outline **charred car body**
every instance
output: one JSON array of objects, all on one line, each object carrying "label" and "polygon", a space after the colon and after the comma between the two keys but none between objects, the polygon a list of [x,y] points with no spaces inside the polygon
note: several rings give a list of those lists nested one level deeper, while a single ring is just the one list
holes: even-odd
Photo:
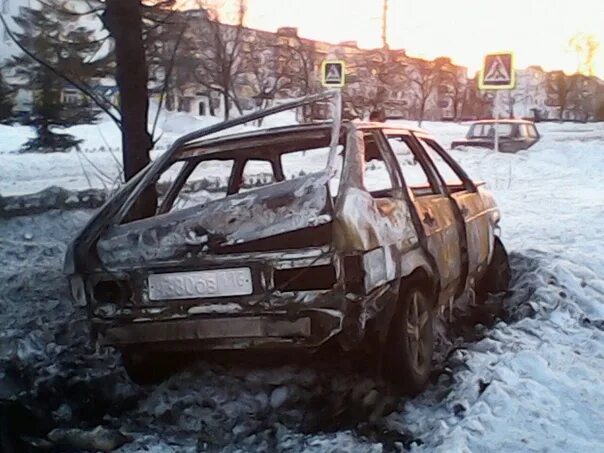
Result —
[{"label": "charred car body", "polygon": [[[434,313],[442,312],[458,297],[505,290],[509,273],[505,251],[495,234],[500,213],[488,191],[471,179],[426,132],[377,123],[341,122],[338,113],[332,123],[289,126],[201,140],[204,135],[265,115],[331,98],[339,107],[339,94],[329,91],[185,136],[127,185],[96,214],[68,250],[65,265],[76,301],[85,305],[101,342],[121,349],[134,375],[133,354],[189,349],[316,348],[331,340],[349,351],[371,336],[386,357],[387,371],[413,393],[425,386],[431,366]],[[147,188],[154,187],[160,195],[155,216],[131,221],[128,212]],[[195,186],[195,174],[204,168],[224,178],[198,198]],[[246,170],[262,166],[264,179],[246,180]],[[172,173],[173,181],[165,184],[164,175]]]},{"label": "charred car body", "polygon": [[475,122],[471,124],[465,139],[452,142],[451,148],[455,148],[461,146],[468,146],[483,147],[491,149],[495,149],[495,132],[498,131],[499,147],[499,152],[515,152],[527,149],[534,145],[541,138],[534,123],[526,120],[511,119],[509,120],[484,120]]}]

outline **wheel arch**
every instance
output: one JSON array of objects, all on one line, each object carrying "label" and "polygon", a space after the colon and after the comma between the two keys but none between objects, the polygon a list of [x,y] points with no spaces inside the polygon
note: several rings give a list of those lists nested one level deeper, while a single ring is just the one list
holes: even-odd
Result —
[{"label": "wheel arch", "polygon": [[373,328],[371,329],[377,336],[382,344],[385,343],[395,313],[403,302],[409,288],[419,286],[427,291],[430,297],[432,304],[432,308],[436,307],[439,289],[438,278],[430,268],[427,263],[419,263],[406,273],[390,284],[390,291],[391,297],[385,307],[377,315],[373,321]]},{"label": "wheel arch", "polygon": [[402,277],[399,283],[399,295],[398,300],[399,304],[403,300],[408,288],[416,287],[425,290],[430,299],[433,309],[438,303],[438,296],[440,289],[439,279],[427,265],[416,267],[411,273]]}]

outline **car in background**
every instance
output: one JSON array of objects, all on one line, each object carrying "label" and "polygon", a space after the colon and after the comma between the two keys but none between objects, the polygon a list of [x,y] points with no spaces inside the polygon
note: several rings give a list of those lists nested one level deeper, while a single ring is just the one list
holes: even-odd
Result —
[{"label": "car in background", "polygon": [[[157,365],[161,353],[186,350],[315,349],[333,342],[345,351],[356,351],[362,345],[372,344],[385,373],[409,393],[417,393],[427,384],[431,369],[436,317],[452,310],[454,301],[470,303],[476,298],[506,291],[510,274],[507,254],[497,235],[500,212],[484,185],[471,179],[431,135],[423,130],[371,122],[342,122],[339,115],[330,123],[293,125],[209,138],[204,136],[276,112],[336,96],[341,105],[339,92],[311,96],[188,134],[118,191],[98,212],[70,246],[65,263],[75,301],[88,308],[89,317],[101,343],[119,348],[130,377],[143,382]],[[149,188],[158,194],[158,206],[143,219],[128,214]],[[217,178],[214,184],[199,184],[209,177]]]},{"label": "car in background", "polygon": [[451,144],[451,149],[463,146],[483,147],[491,149],[495,149],[495,138],[496,122],[499,138],[499,151],[511,153],[527,149],[534,145],[541,138],[533,121],[515,119],[509,119],[507,120],[483,120],[472,123],[465,139],[453,141]]}]

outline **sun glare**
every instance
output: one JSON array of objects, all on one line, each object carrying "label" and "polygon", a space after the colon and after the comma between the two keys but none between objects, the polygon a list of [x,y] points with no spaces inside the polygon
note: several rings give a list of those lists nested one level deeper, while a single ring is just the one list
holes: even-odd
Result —
[{"label": "sun glare", "polygon": [[[604,2],[600,0],[512,0],[496,3],[479,0],[424,0],[420,2],[408,0],[388,0],[388,42],[392,48],[405,48],[410,55],[429,58],[448,55],[454,62],[468,67],[471,74],[479,68],[484,54],[495,51],[508,50],[515,52],[518,68],[537,64],[548,70],[562,69],[567,72],[574,72],[578,66],[577,55],[569,45],[569,40],[578,33],[592,33],[599,42],[604,42]],[[247,26],[275,31],[279,26],[297,26],[301,36],[330,42],[355,41],[362,47],[376,47],[381,45],[381,19],[383,0],[248,0]],[[594,62],[595,73],[604,78],[604,46],[600,46]]]}]

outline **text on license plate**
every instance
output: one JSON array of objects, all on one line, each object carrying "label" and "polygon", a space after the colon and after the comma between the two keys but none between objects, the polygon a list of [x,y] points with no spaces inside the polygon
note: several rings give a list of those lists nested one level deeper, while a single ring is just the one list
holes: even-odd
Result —
[{"label": "text on license plate", "polygon": [[248,295],[253,292],[251,272],[249,268],[224,269],[158,274],[150,274],[148,278],[149,300],[155,300],[200,298]]}]

